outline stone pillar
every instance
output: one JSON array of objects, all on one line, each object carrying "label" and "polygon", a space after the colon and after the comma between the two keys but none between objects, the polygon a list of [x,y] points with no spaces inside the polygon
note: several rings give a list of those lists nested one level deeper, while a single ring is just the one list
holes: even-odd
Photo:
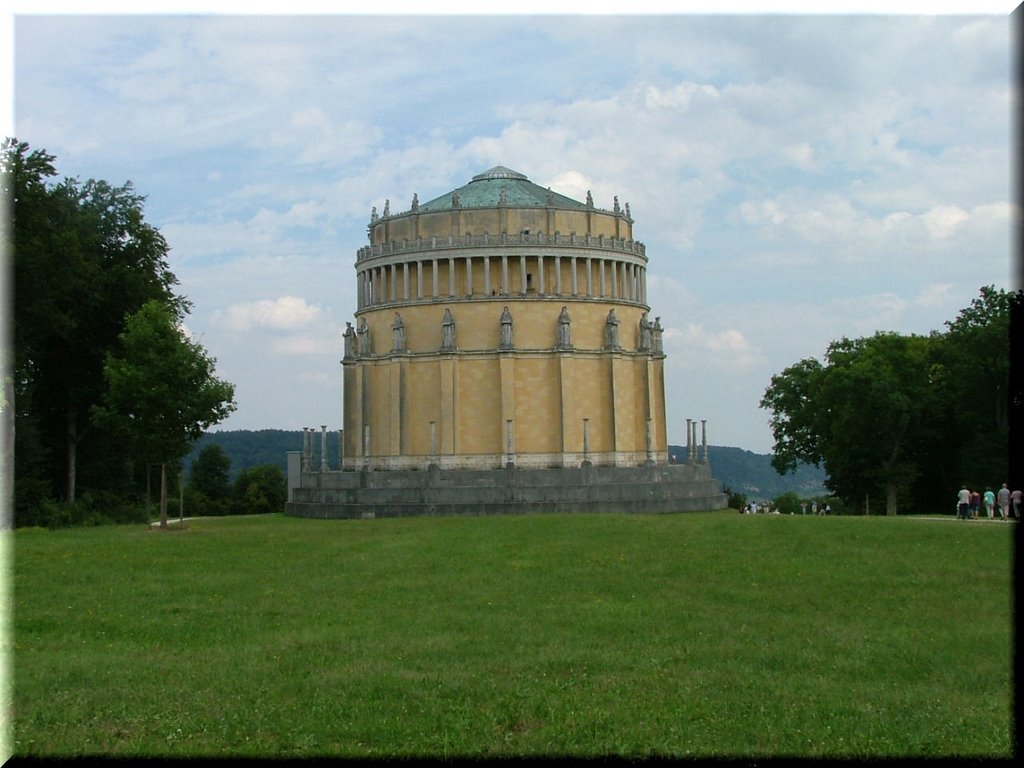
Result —
[{"label": "stone pillar", "polygon": [[702,441],[702,463],[707,463],[708,459],[708,447],[707,442],[706,419],[701,419]]},{"label": "stone pillar", "polygon": [[448,257],[449,277],[449,297],[456,297],[456,278],[455,261],[454,257]]},{"label": "stone pillar", "polygon": [[571,293],[574,297],[578,294],[577,273],[577,259],[574,255],[571,259]]},{"label": "stone pillar", "polygon": [[554,260],[555,280],[555,295],[562,295],[561,264],[561,260],[559,256],[555,256]]},{"label": "stone pillar", "polygon": [[438,262],[436,258],[431,260],[432,268],[432,298],[439,298],[439,277]]},{"label": "stone pillar", "polygon": [[589,418],[583,418],[583,457],[582,466],[590,466],[591,464],[589,457]]},{"label": "stone pillar", "polygon": [[472,265],[473,261],[472,257],[466,257],[465,261],[466,269],[466,296],[470,297],[474,294],[473,286]]},{"label": "stone pillar", "polygon": [[338,468],[340,472],[344,467],[344,428],[338,430]]},{"label": "stone pillar", "polygon": [[599,267],[598,276],[598,286],[597,297],[605,297],[605,262],[602,258],[598,263]]},{"label": "stone pillar", "polygon": [[390,268],[389,283],[389,297],[391,302],[397,301],[397,271],[398,267],[397,264],[392,264]]},{"label": "stone pillar", "polygon": [[489,266],[490,262],[490,257],[485,256],[483,259],[484,279],[484,292],[486,296],[491,296],[490,268]]},{"label": "stone pillar", "polygon": [[363,451],[364,467],[369,469],[370,465],[370,424],[364,424],[363,429]]},{"label": "stone pillar", "polygon": [[507,445],[507,455],[506,468],[514,468],[515,464],[514,442],[513,431],[513,419],[506,419]]},{"label": "stone pillar", "polygon": [[320,471],[324,472],[328,471],[327,450],[327,429],[326,425],[321,425],[322,434],[321,435],[321,454]]},{"label": "stone pillar", "polygon": [[417,271],[417,299],[423,299],[423,263],[419,259],[416,263]]},{"label": "stone pillar", "polygon": [[692,463],[697,463],[697,433],[696,435],[697,422],[696,418],[691,420],[691,437],[690,441],[691,449],[691,456],[690,458]]},{"label": "stone pillar", "polygon": [[429,421],[429,428],[430,450],[430,465],[436,465],[437,461],[436,425],[435,421]]},{"label": "stone pillar", "polygon": [[648,465],[654,464],[653,447],[653,431],[652,420],[649,416],[646,421],[646,461]]},{"label": "stone pillar", "polygon": [[691,463],[692,452],[691,439],[691,418],[686,418],[686,447],[687,463]]},{"label": "stone pillar", "polygon": [[520,257],[520,274],[521,294],[526,295],[527,293],[527,283],[526,260],[526,256],[524,255]]},{"label": "stone pillar", "polygon": [[592,259],[588,256],[585,261],[586,275],[586,296],[591,298],[594,294],[593,290],[592,263]]},{"label": "stone pillar", "polygon": [[502,263],[502,295],[508,296],[509,292],[509,285],[510,281],[509,279],[508,258],[506,255],[502,255],[501,259]]},{"label": "stone pillar", "polygon": [[410,297],[410,284],[409,263],[405,262],[402,266],[403,272],[403,300],[408,301]]}]

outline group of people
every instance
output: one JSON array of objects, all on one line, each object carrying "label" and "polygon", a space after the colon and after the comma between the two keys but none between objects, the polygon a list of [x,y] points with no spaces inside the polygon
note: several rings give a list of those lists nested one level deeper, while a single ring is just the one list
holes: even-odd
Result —
[{"label": "group of people", "polygon": [[1020,519],[1022,503],[1024,499],[1024,493],[1020,490],[1010,491],[1006,483],[1003,483],[999,491],[994,493],[990,488],[983,493],[977,490],[970,490],[965,485],[959,490],[957,500],[957,519],[979,519],[983,507],[987,519],[995,519],[997,510],[1001,520]]}]

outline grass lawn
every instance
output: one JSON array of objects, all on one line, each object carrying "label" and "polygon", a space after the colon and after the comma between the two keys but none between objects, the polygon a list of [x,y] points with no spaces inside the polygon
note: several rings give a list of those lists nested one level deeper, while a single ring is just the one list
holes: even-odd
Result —
[{"label": "grass lawn", "polygon": [[662,516],[568,515],[329,521],[267,516],[192,520],[179,532],[128,526],[56,531],[25,529],[5,534],[13,544],[13,726],[10,743],[15,755],[282,756],[557,756],[1010,756],[1012,752],[1012,553],[1015,524],[874,517],[752,516],[721,512]]}]

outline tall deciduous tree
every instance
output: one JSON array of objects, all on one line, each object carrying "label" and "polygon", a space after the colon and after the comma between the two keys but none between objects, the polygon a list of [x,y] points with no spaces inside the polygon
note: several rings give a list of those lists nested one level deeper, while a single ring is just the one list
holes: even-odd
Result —
[{"label": "tall deciduous tree", "polygon": [[[187,302],[172,292],[177,282],[167,263],[168,245],[159,231],[143,220],[144,197],[135,192],[130,182],[116,187],[104,181],[68,179],[54,185],[48,182],[55,174],[53,155],[29,149],[27,143],[6,139],[0,163],[4,188],[12,202],[8,245],[14,257],[14,374],[19,479],[41,481],[73,503],[79,475],[79,445],[91,429],[90,410],[101,399],[104,386],[102,372],[106,354],[116,344],[126,314],[135,312],[148,300],[157,300],[180,312],[187,308]],[[26,460],[26,474],[21,473],[22,459]]]},{"label": "tall deciduous tree", "polygon": [[166,483],[166,465],[181,460],[206,429],[222,420],[235,409],[233,385],[216,378],[214,361],[200,345],[188,339],[180,326],[180,317],[164,302],[150,301],[127,319],[118,350],[107,355],[103,374],[107,387],[103,400],[94,410],[101,423],[109,425],[125,436],[138,456],[145,461],[161,465],[160,519],[162,528],[167,524]]},{"label": "tall deciduous tree", "polygon": [[934,337],[906,336],[883,332],[867,339],[842,339],[829,345],[824,366],[814,360],[805,360],[773,377],[760,405],[772,411],[771,425],[775,442],[773,465],[780,472],[792,471],[798,462],[821,464],[828,474],[827,485],[833,492],[852,503],[870,492],[884,491],[887,514],[896,514],[901,489],[907,491],[919,474],[918,450],[921,443],[930,440],[938,394],[929,377],[933,362]]},{"label": "tall deciduous tree", "polygon": [[955,430],[949,438],[957,450],[957,458],[962,479],[977,485],[993,483],[996,487],[1007,480],[1009,447],[1010,310],[1013,294],[988,286],[980,289],[978,296],[951,321],[947,322],[942,359],[947,374],[945,382],[948,393],[948,422]]},{"label": "tall deciduous tree", "polygon": [[773,376],[760,405],[772,412],[770,423],[775,441],[772,465],[783,474],[802,462],[822,465],[828,474],[827,486],[853,506],[872,493],[884,492],[887,512],[892,515],[912,491],[918,502],[935,504],[937,500],[952,498],[951,486],[965,483],[996,486],[1007,477],[1009,368],[1010,362],[1009,317],[1012,295],[989,286],[947,326],[947,332],[922,336],[879,333],[870,338],[838,340],[829,345],[824,364],[809,358]]}]

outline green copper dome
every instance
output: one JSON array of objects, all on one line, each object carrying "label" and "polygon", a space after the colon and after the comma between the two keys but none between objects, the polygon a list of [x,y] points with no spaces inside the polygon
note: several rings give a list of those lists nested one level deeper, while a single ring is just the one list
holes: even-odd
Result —
[{"label": "green copper dome", "polygon": [[495,207],[501,205],[512,207],[550,207],[576,209],[585,209],[587,205],[530,182],[526,175],[500,165],[482,173],[475,175],[469,183],[419,206],[419,212],[428,212],[450,210],[457,207],[466,208]]}]

